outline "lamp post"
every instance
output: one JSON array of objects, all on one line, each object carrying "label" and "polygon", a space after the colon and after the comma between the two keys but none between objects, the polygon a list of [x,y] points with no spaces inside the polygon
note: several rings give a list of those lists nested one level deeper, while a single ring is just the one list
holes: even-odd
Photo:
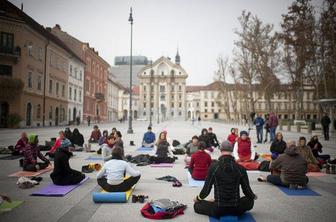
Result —
[{"label": "lamp post", "polygon": [[132,7],[131,7],[128,21],[130,22],[131,26],[130,50],[130,91],[129,108],[129,126],[127,132],[128,134],[132,134],[133,133],[132,124],[132,43],[133,25],[133,20],[132,11]]},{"label": "lamp post", "polygon": [[149,115],[150,121],[149,126],[152,127],[152,88],[153,74],[152,61],[151,59],[151,63],[150,78],[150,88],[149,86],[150,90],[150,105],[149,103],[150,107],[150,117]]}]

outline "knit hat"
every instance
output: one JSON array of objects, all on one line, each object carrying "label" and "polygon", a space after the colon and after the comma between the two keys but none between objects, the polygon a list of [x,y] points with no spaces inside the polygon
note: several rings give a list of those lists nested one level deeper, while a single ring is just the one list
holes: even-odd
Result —
[{"label": "knit hat", "polygon": [[233,148],[232,144],[228,141],[227,140],[223,142],[222,142],[220,147],[220,151],[224,151],[233,152]]},{"label": "knit hat", "polygon": [[240,132],[240,136],[244,135],[248,136],[248,132],[244,130]]}]

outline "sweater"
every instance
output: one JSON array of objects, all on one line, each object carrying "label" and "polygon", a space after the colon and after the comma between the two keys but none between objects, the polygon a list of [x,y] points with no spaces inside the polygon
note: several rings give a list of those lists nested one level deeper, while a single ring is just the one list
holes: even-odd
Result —
[{"label": "sweater", "polygon": [[205,180],[209,166],[211,165],[211,156],[203,150],[200,150],[191,155],[191,161],[189,167],[192,171],[192,178],[196,180]]},{"label": "sweater", "polygon": [[155,134],[152,132],[146,132],[143,137],[143,141],[148,144],[150,144],[154,142],[155,140]]},{"label": "sweater", "polygon": [[133,177],[139,176],[140,175],[140,171],[138,171],[132,168],[126,161],[117,159],[111,159],[104,164],[101,170],[97,175],[97,179],[104,177],[108,178],[107,179],[107,183],[111,185],[116,185],[121,184],[124,180],[124,175],[125,173]]},{"label": "sweater", "polygon": [[90,137],[90,141],[93,141],[98,142],[102,135],[101,134],[100,130],[93,130]]},{"label": "sweater", "polygon": [[46,163],[47,163],[51,162],[43,155],[42,154],[38,148],[38,146],[34,144],[29,144],[29,143],[25,146],[24,153],[24,165],[29,164],[36,164],[37,162],[37,157],[38,157]]},{"label": "sweater", "polygon": [[271,162],[271,166],[270,167],[271,169],[280,170],[280,177],[283,183],[288,184],[292,184],[305,185],[306,183],[307,163],[304,158],[300,155],[295,145],[291,146],[286,149],[284,154],[279,155],[277,159]]},{"label": "sweater", "polygon": [[318,163],[318,162],[315,158],[311,150],[308,146],[304,145],[306,146],[298,146],[297,148],[299,153],[301,154],[308,164],[312,164],[317,165]]},{"label": "sweater", "polygon": [[188,156],[190,156],[194,153],[198,151],[199,146],[198,145],[194,145],[192,142],[188,144],[186,148],[186,152]]}]

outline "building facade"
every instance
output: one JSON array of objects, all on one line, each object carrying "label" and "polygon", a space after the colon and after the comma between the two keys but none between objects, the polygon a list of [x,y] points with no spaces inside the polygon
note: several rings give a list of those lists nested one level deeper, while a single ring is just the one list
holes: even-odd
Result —
[{"label": "building facade", "polygon": [[138,73],[139,83],[139,115],[141,119],[149,119],[151,114],[154,121],[158,120],[158,121],[174,119],[180,119],[184,120],[187,118],[186,109],[186,80],[188,76],[187,72],[183,68],[180,64],[180,55],[177,53],[174,64],[168,57],[161,57],[152,64],[146,66]]},{"label": "building facade", "polygon": [[109,69],[108,86],[107,98],[108,114],[108,122],[112,122],[117,121],[121,118],[118,113],[119,111],[118,107],[119,103],[119,96],[124,94],[122,93],[120,94],[119,92],[124,92],[125,90],[125,88],[118,82],[116,78],[111,71],[111,69]]},{"label": "building facade", "polygon": [[0,56],[0,84],[1,88],[0,99],[0,127],[8,127],[10,116],[16,114],[20,116],[21,120],[19,126],[26,127],[50,125],[63,125],[67,123],[67,98],[68,72],[69,58],[74,57],[81,61],[62,41],[53,35],[21,10],[14,5],[7,1],[0,1],[0,7],[2,11],[0,15],[0,31],[1,35]]}]

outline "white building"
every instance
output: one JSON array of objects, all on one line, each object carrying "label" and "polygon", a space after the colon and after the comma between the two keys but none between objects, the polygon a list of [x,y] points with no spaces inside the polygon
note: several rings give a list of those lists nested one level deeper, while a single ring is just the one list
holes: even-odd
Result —
[{"label": "white building", "polygon": [[[129,112],[130,96],[128,88],[123,90],[119,90],[118,109],[118,119],[128,120],[129,116]],[[134,86],[132,92],[132,104],[133,120],[135,120],[139,118],[139,88],[138,86]]]},{"label": "white building", "polygon": [[203,86],[186,86],[186,91],[187,97],[186,95],[187,105],[187,117],[189,120],[193,119],[197,120],[199,116],[200,117],[201,108],[200,107],[201,98],[200,91],[201,90]]},{"label": "white building", "polygon": [[125,90],[123,86],[118,82],[116,78],[111,72],[111,70],[109,70],[108,83],[107,101],[108,111],[108,122],[112,122],[117,121],[121,118],[118,114],[119,96],[123,94],[123,93],[120,94],[119,92],[124,92]]},{"label": "white building", "polygon": [[69,65],[68,86],[68,121],[71,122],[76,122],[76,118],[79,117],[81,122],[83,121],[83,100],[84,92],[83,94],[84,84],[84,74],[85,64],[81,62],[80,62],[74,58],[70,58],[69,61]]}]

